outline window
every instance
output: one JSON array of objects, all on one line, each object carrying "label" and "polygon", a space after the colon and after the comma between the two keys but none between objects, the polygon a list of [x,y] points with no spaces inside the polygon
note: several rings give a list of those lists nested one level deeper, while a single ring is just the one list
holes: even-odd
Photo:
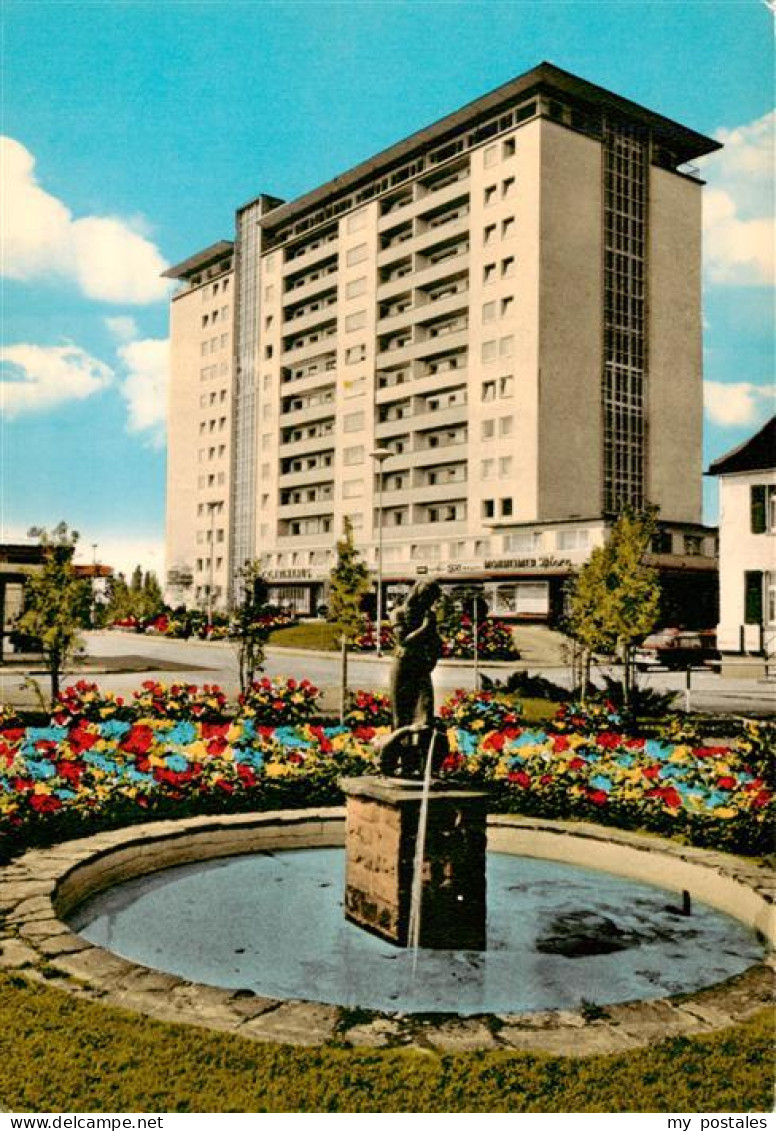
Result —
[{"label": "window", "polygon": [[499,394],[500,398],[511,398],[514,394],[514,379],[512,375],[506,375],[499,378]]},{"label": "window", "polygon": [[503,259],[501,265],[501,274],[502,278],[509,277],[514,275],[515,267],[515,256],[511,256]]},{"label": "window", "polygon": [[513,513],[513,499],[510,497],[500,499],[500,513],[502,517],[511,517]]},{"label": "window", "polygon": [[506,198],[514,195],[516,188],[516,177],[508,177],[502,183],[502,198]]},{"label": "window", "polygon": [[751,532],[757,534],[776,531],[776,485],[757,484],[750,487],[750,506]]},{"label": "window", "polygon": [[763,571],[746,571],[744,575],[744,619],[746,624],[763,624]]},{"label": "window", "polygon": [[570,529],[558,531],[557,540],[558,549],[567,551],[587,548],[589,541],[589,531],[586,529]]},{"label": "window", "polygon": [[361,310],[347,316],[345,320],[345,327],[346,331],[352,331],[362,328],[366,323],[366,310]]},{"label": "window", "polygon": [[684,534],[684,553],[688,556],[701,556],[703,548],[703,541],[702,537],[694,535],[690,535]]},{"label": "window", "polygon": [[363,276],[348,283],[346,287],[346,298],[353,298],[365,293],[367,286],[367,280],[365,276]]},{"label": "window", "polygon": [[270,302],[274,300],[275,293],[275,289],[274,285],[267,285],[264,290],[264,302]]},{"label": "window", "polygon": [[265,359],[271,359],[273,356],[273,345],[267,345],[264,352]]},{"label": "window", "polygon": [[492,185],[485,188],[484,193],[484,203],[486,207],[492,205],[497,199],[497,185]]},{"label": "window", "polygon": [[366,226],[367,216],[365,210],[361,210],[352,214],[348,217],[346,226],[348,232],[354,232]]},{"label": "window", "polygon": [[514,337],[511,335],[501,337],[499,344],[499,354],[503,357],[508,357],[512,355],[514,346]]},{"label": "window", "polygon": [[488,402],[496,400],[496,381],[488,381],[483,383],[482,388],[482,402]]},{"label": "window", "polygon": [[670,554],[672,551],[672,536],[670,532],[663,530],[657,532],[652,536],[651,543],[651,552],[655,554]]},{"label": "window", "polygon": [[357,346],[351,347],[346,351],[345,358],[346,364],[356,364],[366,359],[366,345],[362,344]]},{"label": "window", "polygon": [[514,138],[508,138],[502,144],[502,157],[505,159],[514,155],[516,150],[516,142]]},{"label": "window", "polygon": [[497,354],[497,343],[495,339],[484,341],[481,347],[481,357],[482,361],[493,360]]},{"label": "window", "polygon": [[512,474],[513,460],[512,456],[508,456],[499,458],[499,478],[507,478]]},{"label": "window", "polygon": [[344,449],[344,465],[353,465],[362,463],[364,459],[364,446],[356,446],[354,447],[348,447]]},{"label": "window", "polygon": [[482,517],[489,520],[495,516],[495,501],[492,499],[482,500]]},{"label": "window", "polygon": [[496,264],[488,264],[484,266],[483,275],[483,281],[486,285],[495,281],[496,277]]},{"label": "window", "polygon": [[497,309],[497,305],[495,301],[490,301],[483,304],[482,311],[482,321],[485,322],[493,320],[496,318]]},{"label": "window", "polygon": [[346,432],[358,431],[364,428],[364,413],[361,411],[345,415],[343,425]]},{"label": "window", "polygon": [[500,418],[499,423],[499,433],[500,437],[507,437],[512,435],[513,429],[513,418],[510,416],[505,416]]},{"label": "window", "polygon": [[501,304],[500,313],[502,318],[507,316],[513,312],[514,308],[514,296],[507,296],[501,300]]},{"label": "window", "polygon": [[483,420],[481,423],[481,435],[482,439],[489,439],[494,437],[495,433],[495,421],[491,419],[489,420]]},{"label": "window", "polygon": [[496,236],[497,228],[497,224],[490,224],[484,228],[484,234],[483,242],[485,246],[493,242]]},{"label": "window", "polygon": [[492,476],[495,464],[495,460],[491,458],[481,460],[481,479],[488,479]]},{"label": "window", "polygon": [[359,479],[360,480],[346,480],[343,484],[343,498],[352,498],[360,496],[363,494],[363,480]]},{"label": "window", "polygon": [[367,243],[362,243],[348,250],[346,258],[347,264],[350,266],[354,265],[366,259],[368,254]]},{"label": "window", "polygon": [[484,165],[486,168],[491,167],[498,162],[499,158],[498,148],[495,144],[486,148],[484,152]]},{"label": "window", "polygon": [[202,317],[202,326],[205,327],[208,325],[209,321],[209,315],[205,313]]}]

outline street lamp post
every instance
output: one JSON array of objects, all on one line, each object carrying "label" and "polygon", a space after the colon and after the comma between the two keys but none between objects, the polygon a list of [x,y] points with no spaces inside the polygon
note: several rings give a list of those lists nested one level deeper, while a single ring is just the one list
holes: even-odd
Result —
[{"label": "street lamp post", "polygon": [[378,526],[377,592],[376,627],[376,657],[382,657],[382,637],[381,628],[382,620],[383,558],[382,554],[383,542],[383,510],[382,503],[383,481],[383,463],[392,453],[389,448],[377,448],[371,452],[371,457],[377,463],[378,483],[377,516]]}]

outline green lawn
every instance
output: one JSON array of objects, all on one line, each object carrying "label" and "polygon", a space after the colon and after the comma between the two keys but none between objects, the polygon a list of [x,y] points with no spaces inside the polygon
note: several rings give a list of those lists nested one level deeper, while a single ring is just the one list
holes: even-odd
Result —
[{"label": "green lawn", "polygon": [[302,623],[279,629],[271,633],[268,642],[270,646],[329,651],[339,651],[340,646],[337,627],[325,621],[318,621],[309,623]]},{"label": "green lawn", "polygon": [[154,1112],[576,1112],[769,1111],[771,1102],[772,1028],[768,1011],[725,1032],[693,1039],[677,1038],[632,1053],[576,1059],[522,1053],[494,1052],[443,1055],[409,1050],[353,1050],[332,1044],[314,1049],[258,1044],[233,1035],[151,1020],[125,1010],[87,1003],[51,986],[32,983],[17,975],[0,974],[0,1104],[13,1111]]}]

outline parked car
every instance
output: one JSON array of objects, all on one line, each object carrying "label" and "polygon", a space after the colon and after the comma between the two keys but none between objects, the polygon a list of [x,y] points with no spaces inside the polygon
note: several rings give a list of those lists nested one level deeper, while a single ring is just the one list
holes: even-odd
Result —
[{"label": "parked car", "polygon": [[674,670],[682,670],[693,667],[713,667],[719,663],[720,654],[717,648],[715,631],[709,630],[690,631],[677,628],[665,628],[647,637],[635,652],[635,663],[638,668],[662,667]]}]

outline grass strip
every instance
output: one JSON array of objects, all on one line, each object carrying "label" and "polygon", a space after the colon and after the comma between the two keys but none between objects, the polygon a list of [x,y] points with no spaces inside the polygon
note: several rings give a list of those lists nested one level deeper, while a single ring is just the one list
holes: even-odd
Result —
[{"label": "grass strip", "polygon": [[31,982],[17,974],[0,974],[0,1104],[13,1111],[152,1112],[347,1112],[351,1113],[560,1112],[768,1111],[771,1099],[772,1029],[770,1012],[765,1010],[743,1025],[693,1039],[677,1038],[629,1053],[578,1059],[503,1051],[444,1055],[413,1050],[355,1050],[331,1044],[313,1049],[254,1043],[239,1036],[157,1021],[122,1009],[86,1002],[50,985]]}]

